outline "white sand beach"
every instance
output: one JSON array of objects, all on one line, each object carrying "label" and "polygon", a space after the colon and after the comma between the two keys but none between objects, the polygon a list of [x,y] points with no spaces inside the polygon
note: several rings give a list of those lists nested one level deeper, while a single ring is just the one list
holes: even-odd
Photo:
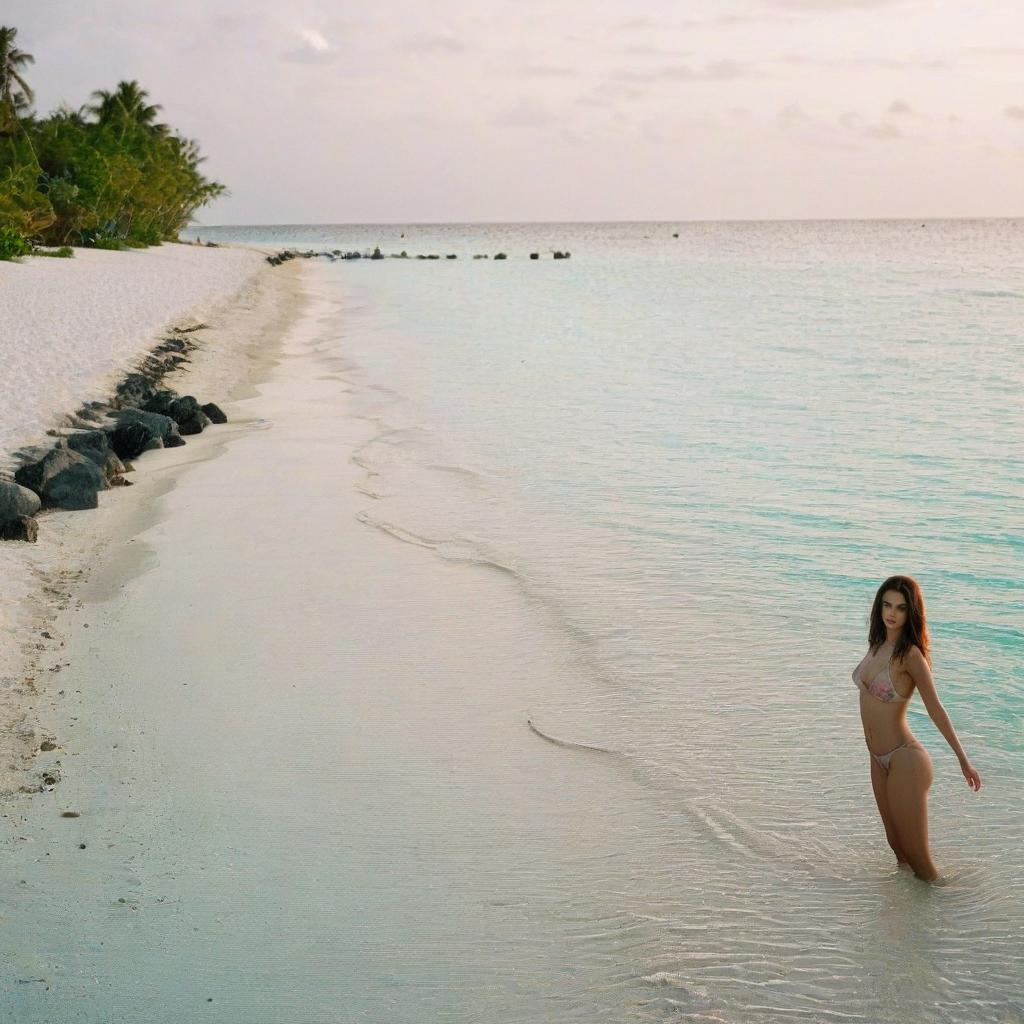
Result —
[{"label": "white sand beach", "polygon": [[[29,258],[18,264],[0,263],[0,351],[5,369],[0,382],[0,471],[11,472],[16,464],[12,454],[19,445],[52,444],[52,431],[85,401],[108,399],[115,385],[171,328],[209,323],[202,345],[185,372],[168,378],[168,386],[193,389],[207,401],[228,397],[252,373],[252,361],[264,357],[258,342],[275,325],[274,312],[284,293],[285,277],[271,278],[260,254],[252,250],[167,244],[158,248],[120,252],[79,249],[73,259]],[[39,543],[0,543],[0,794],[38,785],[22,773],[38,746],[37,702],[50,691],[41,678],[46,639],[40,636],[56,611],[70,601],[71,587],[88,573],[111,537],[103,530],[101,514],[44,512],[39,516]],[[101,496],[101,506],[114,495],[108,491]]]}]

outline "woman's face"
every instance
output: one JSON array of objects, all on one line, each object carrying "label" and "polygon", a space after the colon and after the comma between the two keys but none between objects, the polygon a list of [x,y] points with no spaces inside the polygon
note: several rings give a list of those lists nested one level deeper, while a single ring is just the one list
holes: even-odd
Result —
[{"label": "woman's face", "polygon": [[906,623],[908,614],[906,597],[900,592],[895,590],[886,590],[883,595],[881,610],[883,622],[888,629],[900,631]]}]

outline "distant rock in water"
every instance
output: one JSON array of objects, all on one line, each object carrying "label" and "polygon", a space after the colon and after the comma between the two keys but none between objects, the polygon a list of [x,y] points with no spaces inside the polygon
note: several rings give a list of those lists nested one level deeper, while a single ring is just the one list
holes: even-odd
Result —
[{"label": "distant rock in water", "polygon": [[494,260],[503,260],[507,259],[507,255],[505,253],[501,252],[494,256]]},{"label": "distant rock in water", "polygon": [[375,260],[381,260],[385,258],[382,253],[379,247],[375,247],[371,256],[370,255],[370,259]]},{"label": "distant rock in water", "polygon": [[539,253],[534,252],[529,254],[529,258],[532,260],[539,260],[539,257],[540,259]]},{"label": "distant rock in water", "polygon": [[553,252],[553,258],[557,260],[560,259],[569,259],[571,254],[568,251],[564,252],[558,251]]},{"label": "distant rock in water", "polygon": [[457,254],[448,254],[445,259],[452,260],[457,259]]}]

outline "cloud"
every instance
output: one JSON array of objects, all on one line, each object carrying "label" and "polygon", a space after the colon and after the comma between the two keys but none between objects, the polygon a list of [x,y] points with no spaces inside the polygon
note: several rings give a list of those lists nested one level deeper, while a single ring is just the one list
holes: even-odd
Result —
[{"label": "cloud", "polygon": [[751,65],[726,59],[709,63],[704,69],[695,69],[688,65],[675,65],[643,71],[618,71],[612,73],[611,78],[621,81],[637,81],[644,82],[667,81],[685,82],[706,81],[722,81],[749,78],[762,77],[759,73],[753,70]]},{"label": "cloud", "polygon": [[527,128],[542,127],[557,123],[561,121],[550,109],[534,99],[520,97],[515,103],[496,112],[490,119],[491,124],[502,127]]},{"label": "cloud", "polygon": [[812,119],[798,103],[790,103],[780,109],[776,115],[776,122],[782,130],[787,132],[807,127],[812,124]]},{"label": "cloud", "polygon": [[458,38],[450,27],[444,27],[437,32],[425,33],[409,38],[402,44],[402,48],[411,52],[460,54],[464,52],[467,48],[464,42]]},{"label": "cloud", "polygon": [[576,77],[578,72],[566,66],[539,65],[525,65],[514,69],[513,74],[520,77],[531,78],[561,78]]},{"label": "cloud", "polygon": [[643,17],[633,17],[624,20],[611,27],[613,31],[638,31],[656,29],[660,26],[651,18]]},{"label": "cloud", "polygon": [[318,52],[328,52],[331,48],[331,46],[320,32],[314,29],[299,29],[299,34],[312,49]]},{"label": "cloud", "polygon": [[691,51],[685,51],[677,49],[670,49],[648,44],[637,44],[622,48],[619,52],[629,55],[663,57],[667,57],[677,59],[691,55]]},{"label": "cloud", "polygon": [[861,134],[866,138],[881,141],[888,141],[904,137],[903,131],[897,127],[887,122],[882,122],[878,124],[866,126]]},{"label": "cloud", "polygon": [[637,86],[629,82],[619,81],[605,81],[598,84],[587,93],[581,95],[574,101],[577,105],[595,108],[609,108],[619,101],[634,101],[644,99],[648,94],[649,90]]},{"label": "cloud", "polygon": [[1024,120],[1024,107],[1017,105],[1007,107],[1004,111],[1004,114],[1008,117],[1012,119]]},{"label": "cloud", "polygon": [[1015,57],[1024,56],[1024,47],[968,47],[963,52],[965,53],[990,56],[1002,56]]},{"label": "cloud", "polygon": [[336,48],[332,46],[320,31],[310,28],[297,28],[296,31],[304,45],[281,55],[281,59],[289,62],[309,64],[324,64],[333,62],[338,58],[339,54]]},{"label": "cloud", "polygon": [[815,11],[830,11],[868,9],[884,6],[891,6],[902,3],[904,0],[768,0],[776,6],[792,9]]},{"label": "cloud", "polygon": [[908,59],[865,57],[853,58],[814,58],[799,54],[788,54],[779,59],[781,63],[798,66],[833,68],[849,67],[854,68],[879,68],[889,70],[924,69],[931,70],[949,68],[950,64],[947,60],[936,58],[912,58]]}]

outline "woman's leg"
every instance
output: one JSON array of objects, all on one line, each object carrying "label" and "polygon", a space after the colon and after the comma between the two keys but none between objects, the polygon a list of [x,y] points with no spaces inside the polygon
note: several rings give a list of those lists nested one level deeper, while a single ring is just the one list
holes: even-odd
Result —
[{"label": "woman's leg", "polygon": [[927,794],[932,781],[932,763],[927,751],[916,745],[896,751],[890,762],[886,790],[886,799],[898,841],[917,877],[931,881],[939,876],[929,850],[927,828]]},{"label": "woman's leg", "polygon": [[869,754],[871,769],[871,781],[876,802],[883,824],[887,840],[894,853],[899,864],[908,864],[908,859],[898,840],[889,809],[887,795],[887,775],[878,763]]}]

